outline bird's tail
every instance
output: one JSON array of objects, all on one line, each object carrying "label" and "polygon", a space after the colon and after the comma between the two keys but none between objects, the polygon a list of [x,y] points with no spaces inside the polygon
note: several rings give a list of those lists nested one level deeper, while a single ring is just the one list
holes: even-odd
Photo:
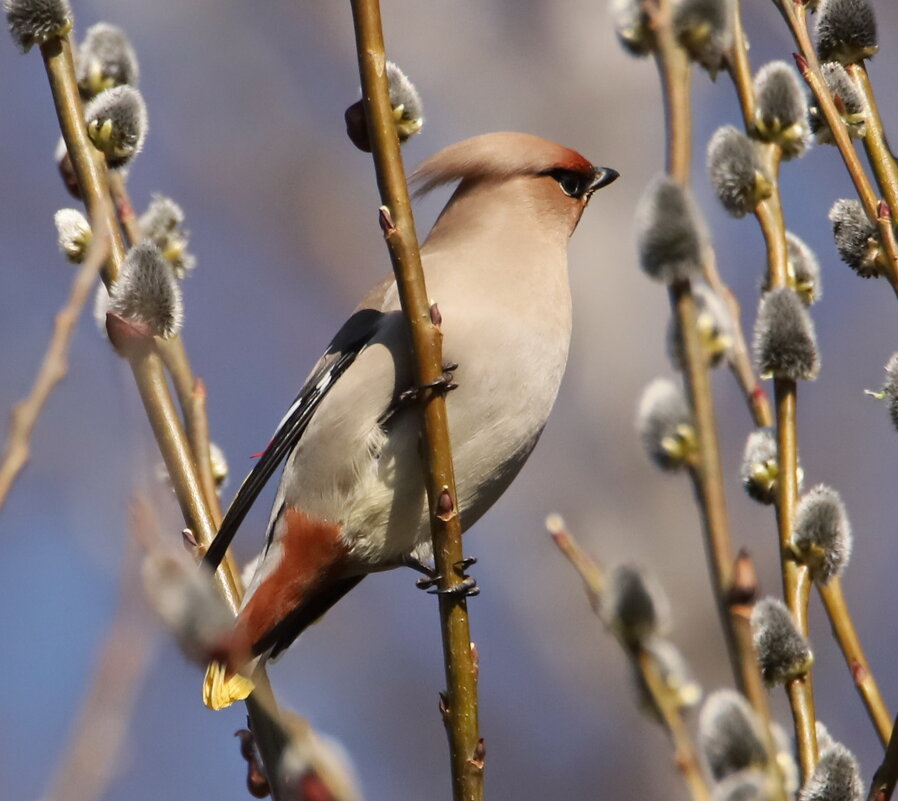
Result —
[{"label": "bird's tail", "polygon": [[229,675],[226,665],[216,660],[208,664],[203,685],[203,702],[209,709],[218,710],[228,707],[236,701],[246,699],[254,689],[254,682],[239,673],[233,672]]}]

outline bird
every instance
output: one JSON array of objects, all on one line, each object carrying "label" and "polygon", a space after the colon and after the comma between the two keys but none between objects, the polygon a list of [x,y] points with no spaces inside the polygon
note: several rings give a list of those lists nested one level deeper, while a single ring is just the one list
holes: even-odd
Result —
[{"label": "bird", "polygon": [[[275,657],[368,574],[405,565],[427,571],[432,552],[410,335],[392,275],[376,285],[341,327],[277,427],[272,440],[239,489],[203,561],[214,570],[253,501],[281,462],[286,460],[267,527],[266,542],[221,655],[208,666],[203,701],[218,709],[246,696],[253,688],[248,676],[259,661]],[[420,164],[409,177],[418,197],[445,183],[457,185],[420,249],[427,291],[441,318],[447,413],[462,530],[470,528],[508,488],[536,445],[557,396],[568,357],[571,334],[571,302],[566,247],[592,195],[618,178],[616,170],[595,166],[576,151],[531,134],[503,132],[479,135],[446,147]]]}]

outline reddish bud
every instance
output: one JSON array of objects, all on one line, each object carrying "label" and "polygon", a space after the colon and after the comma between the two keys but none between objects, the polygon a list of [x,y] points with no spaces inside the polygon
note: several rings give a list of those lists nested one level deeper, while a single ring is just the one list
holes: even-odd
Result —
[{"label": "reddish bud", "polygon": [[78,200],[82,200],[82,196],[79,184],[69,155],[63,143],[62,151],[62,155],[58,157],[57,164],[60,175],[64,185],[71,196]]},{"label": "reddish bud", "polygon": [[442,490],[437,503],[437,509],[436,514],[437,518],[445,522],[449,520],[453,517],[455,509],[455,505],[448,488],[444,487]]},{"label": "reddish bud", "polygon": [[478,770],[482,771],[484,768],[486,752],[484,739],[481,737],[478,741],[473,754],[469,762]]},{"label": "reddish bud", "polygon": [[355,146],[363,152],[370,153],[371,149],[365,113],[362,100],[361,99],[347,108],[344,114],[347,135]]},{"label": "reddish bud", "polygon": [[731,606],[745,607],[745,614],[750,613],[750,608],[755,602],[758,590],[758,579],[753,561],[748,551],[744,548],[739,551],[733,566],[732,581],[727,600]]}]

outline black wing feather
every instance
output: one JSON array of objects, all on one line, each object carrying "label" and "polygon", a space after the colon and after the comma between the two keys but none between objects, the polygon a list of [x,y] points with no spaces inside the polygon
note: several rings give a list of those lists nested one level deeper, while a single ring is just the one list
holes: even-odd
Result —
[{"label": "black wing feather", "polygon": [[283,460],[288,456],[300,439],[322,399],[373,337],[383,313],[372,309],[364,309],[354,314],[333,340],[319,367],[305,384],[276,431],[271,441],[238,490],[203,560],[204,564],[214,571],[220,564],[240,525],[264,486]]}]

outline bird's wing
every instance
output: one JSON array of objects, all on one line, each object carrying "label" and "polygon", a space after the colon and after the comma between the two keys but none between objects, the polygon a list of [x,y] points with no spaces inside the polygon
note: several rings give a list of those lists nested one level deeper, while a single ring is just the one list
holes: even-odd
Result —
[{"label": "bird's wing", "polygon": [[238,490],[204,558],[204,564],[213,570],[217,569],[238,528],[267,481],[296,445],[322,400],[337,381],[376,334],[385,314],[377,308],[390,282],[386,281],[374,288],[366,300],[375,302],[363,304],[347,321],[336,335],[279,424],[269,444]]}]

